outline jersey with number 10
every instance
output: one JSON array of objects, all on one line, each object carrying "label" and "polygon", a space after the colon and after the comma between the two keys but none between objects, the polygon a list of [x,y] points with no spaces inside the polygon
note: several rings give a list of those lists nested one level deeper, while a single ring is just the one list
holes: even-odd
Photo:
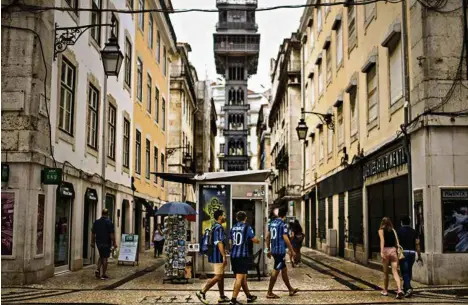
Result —
[{"label": "jersey with number 10", "polygon": [[[243,222],[239,222],[231,228],[230,233],[230,239],[232,243],[231,258],[244,258],[248,257],[248,240],[254,239],[254,233],[251,227]],[[244,229],[247,225],[247,230]]]},{"label": "jersey with number 10", "polygon": [[283,236],[284,234],[288,235],[288,229],[286,225],[282,219],[280,218],[276,218],[271,222],[269,226],[270,238],[271,253],[274,255],[282,255],[286,254],[286,245]]}]

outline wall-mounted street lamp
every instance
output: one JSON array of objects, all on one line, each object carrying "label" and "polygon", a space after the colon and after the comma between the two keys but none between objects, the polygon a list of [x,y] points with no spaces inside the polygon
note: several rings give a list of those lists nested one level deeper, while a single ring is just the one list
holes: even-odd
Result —
[{"label": "wall-mounted street lamp", "polygon": [[114,27],[111,32],[111,36],[105,46],[101,53],[102,60],[106,76],[118,76],[124,57],[121,51],[119,46],[117,36],[116,38],[114,31]]},{"label": "wall-mounted street lamp", "polygon": [[321,121],[324,124],[331,130],[334,130],[333,114],[329,113],[325,114],[314,112],[308,111],[304,111],[304,108],[301,108],[301,114],[302,116],[296,128],[297,134],[300,141],[305,140],[307,136],[308,128],[308,127],[305,121],[305,114],[312,114],[318,116]]},{"label": "wall-mounted street lamp", "polygon": [[187,151],[183,154],[182,162],[183,162],[185,167],[187,168],[191,168],[192,166],[193,159],[190,153],[188,152],[189,151],[189,147],[187,146],[181,146],[179,147],[174,147],[166,148],[166,156],[168,157],[172,155],[175,151],[182,149],[185,151]]}]

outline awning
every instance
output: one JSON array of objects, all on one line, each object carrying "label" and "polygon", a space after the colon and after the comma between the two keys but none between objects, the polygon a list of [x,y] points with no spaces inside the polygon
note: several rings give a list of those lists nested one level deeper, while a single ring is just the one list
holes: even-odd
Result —
[{"label": "awning", "polygon": [[135,201],[138,203],[139,203],[146,207],[145,208],[147,213],[154,214],[152,204],[150,202],[145,199],[139,197],[135,197]]},{"label": "awning", "polygon": [[74,188],[73,184],[69,182],[63,181],[57,189],[58,195],[63,198],[74,198],[75,196]]},{"label": "awning", "polygon": [[98,201],[98,197],[97,192],[95,189],[91,188],[87,188],[85,195],[85,199],[89,201]]},{"label": "awning", "polygon": [[195,173],[171,173],[155,172],[150,173],[153,174],[160,178],[164,179],[166,181],[187,184],[194,184],[193,178],[195,177]]},{"label": "awning", "polygon": [[219,172],[215,172],[205,173],[201,175],[197,175],[194,179],[197,181],[208,181],[231,182],[243,182],[247,183],[252,182],[265,182],[271,174],[271,170],[251,170],[249,171],[241,171]]}]

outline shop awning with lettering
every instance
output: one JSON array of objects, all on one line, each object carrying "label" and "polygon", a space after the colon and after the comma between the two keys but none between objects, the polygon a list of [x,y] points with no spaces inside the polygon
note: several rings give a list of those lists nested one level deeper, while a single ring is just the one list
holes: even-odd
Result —
[{"label": "shop awning with lettering", "polygon": [[91,188],[87,188],[85,195],[85,199],[91,201],[98,201],[98,197],[97,192],[95,189]]},{"label": "shop awning with lettering", "polygon": [[73,198],[75,197],[75,193],[73,184],[69,182],[63,181],[57,190],[59,196],[63,198]]}]

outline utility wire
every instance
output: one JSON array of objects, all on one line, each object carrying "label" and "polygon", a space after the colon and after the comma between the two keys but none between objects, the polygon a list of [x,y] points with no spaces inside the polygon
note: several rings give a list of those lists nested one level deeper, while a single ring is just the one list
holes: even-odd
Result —
[{"label": "utility wire", "polygon": [[[152,12],[173,14],[193,12],[210,13],[217,13],[223,9],[199,9],[195,8],[183,9],[145,9],[141,10],[125,9],[117,9],[105,8],[101,9],[85,8],[60,7],[54,6],[42,6],[17,3],[14,5],[3,6],[2,9],[12,11],[15,7],[17,11],[27,11],[31,12],[38,11],[48,11],[52,10],[63,11],[78,12],[82,11],[89,12],[109,12],[125,14],[133,14],[150,13]],[[254,10],[258,12],[269,11],[284,9],[291,9],[313,7],[327,7],[343,5],[346,6],[355,6],[371,4],[379,2],[392,3],[399,3],[403,0],[375,0],[357,1],[349,0],[347,1],[343,1],[331,3],[324,3],[320,2],[313,4],[285,5],[257,8]],[[244,9],[239,9],[233,8],[232,10],[246,10]]]}]

